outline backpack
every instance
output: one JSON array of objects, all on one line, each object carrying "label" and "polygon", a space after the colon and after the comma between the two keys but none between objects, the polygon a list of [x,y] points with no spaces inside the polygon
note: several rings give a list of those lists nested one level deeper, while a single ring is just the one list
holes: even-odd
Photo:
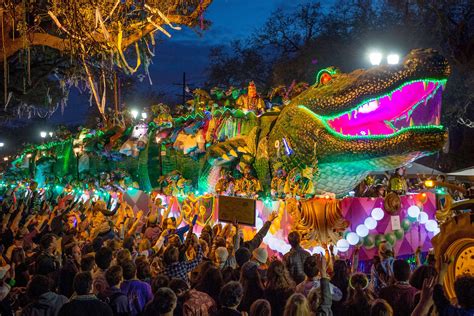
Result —
[{"label": "backpack", "polygon": [[115,293],[114,293],[110,296],[106,296],[99,294],[97,296],[100,300],[108,305],[112,309],[113,313],[114,316],[126,316],[130,315],[130,311],[123,313],[124,312],[119,313],[117,310],[117,300],[121,297],[126,297],[126,295],[121,292],[117,292]]}]

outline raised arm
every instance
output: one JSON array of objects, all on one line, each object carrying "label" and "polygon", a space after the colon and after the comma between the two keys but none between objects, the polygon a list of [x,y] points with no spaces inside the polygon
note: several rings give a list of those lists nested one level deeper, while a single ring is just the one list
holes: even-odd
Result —
[{"label": "raised arm", "polygon": [[413,311],[411,315],[412,316],[421,316],[428,315],[430,307],[431,305],[432,307],[433,299],[433,291],[436,284],[436,277],[431,277],[433,278],[425,279],[423,282],[422,290],[421,291],[420,300]]}]

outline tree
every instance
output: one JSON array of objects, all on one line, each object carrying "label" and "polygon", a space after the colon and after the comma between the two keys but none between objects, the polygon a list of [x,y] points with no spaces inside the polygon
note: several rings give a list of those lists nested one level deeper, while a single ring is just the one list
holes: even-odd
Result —
[{"label": "tree", "polygon": [[[10,0],[3,0],[0,6],[1,33],[0,58],[4,73],[2,95],[4,103],[17,102],[17,106],[37,106],[30,103],[29,90],[39,92],[31,78],[35,77],[53,79],[49,77],[54,72],[58,83],[63,84],[72,77],[85,81],[101,114],[105,118],[105,93],[113,81],[113,73],[119,70],[127,74],[134,74],[142,64],[147,66],[153,54],[150,47],[155,41],[154,34],[158,32],[170,37],[170,32],[165,28],[179,30],[181,26],[205,28],[209,23],[203,19],[203,13],[213,0],[149,0],[145,1],[117,0],[30,0],[26,1]],[[60,56],[70,68],[77,71],[73,74],[69,73],[67,78],[56,74],[56,69],[36,69],[36,63],[45,56],[49,59]],[[12,72],[9,68],[17,69],[22,66],[26,69],[26,80],[17,80],[11,77]],[[24,82],[21,94],[13,88],[20,82]],[[128,59],[132,54],[136,61],[134,65],[130,65]],[[49,102],[48,108],[55,107],[57,103]],[[40,71],[40,75],[32,75],[36,70]],[[133,52],[126,51],[131,47]]]},{"label": "tree", "polygon": [[230,52],[225,46],[216,46],[211,49],[210,56],[209,76],[206,85],[210,88],[214,86],[222,86],[227,87],[231,86],[242,87],[246,87],[250,81],[254,81],[261,90],[267,88],[270,81],[270,68],[262,53],[262,51],[245,45],[238,41],[232,42]]}]

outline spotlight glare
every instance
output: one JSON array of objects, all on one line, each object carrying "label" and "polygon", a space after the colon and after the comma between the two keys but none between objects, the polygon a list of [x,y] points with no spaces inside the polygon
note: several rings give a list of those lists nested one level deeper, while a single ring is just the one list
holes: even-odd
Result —
[{"label": "spotlight glare", "polygon": [[371,64],[375,66],[378,65],[380,65],[381,62],[383,57],[381,53],[379,52],[372,52],[370,53],[369,54],[369,59]]},{"label": "spotlight glare", "polygon": [[135,119],[137,118],[139,113],[138,110],[134,109],[133,108],[130,112],[133,118]]},{"label": "spotlight glare", "polygon": [[387,63],[390,65],[395,65],[399,63],[400,57],[398,54],[389,54],[387,57]]}]

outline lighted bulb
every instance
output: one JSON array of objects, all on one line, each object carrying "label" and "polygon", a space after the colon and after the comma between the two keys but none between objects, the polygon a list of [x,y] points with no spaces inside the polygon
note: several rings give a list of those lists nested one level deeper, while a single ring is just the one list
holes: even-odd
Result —
[{"label": "lighted bulb", "polygon": [[377,225],[377,221],[373,218],[371,217],[369,217],[365,219],[364,224],[369,230],[375,229]]},{"label": "lighted bulb", "polygon": [[420,213],[420,208],[418,206],[414,205],[413,205],[409,207],[407,211],[409,216],[412,218],[418,218],[418,217]]},{"label": "lighted bulb", "polygon": [[339,252],[346,252],[349,248],[350,245],[349,245],[348,241],[344,239],[341,239],[337,241],[336,245]]},{"label": "lighted bulb", "polygon": [[359,242],[360,238],[359,237],[356,233],[352,232],[351,232],[346,235],[347,242],[351,245],[355,245]]},{"label": "lighted bulb", "polygon": [[420,212],[419,216],[419,220],[420,224],[426,224],[428,222],[429,218],[427,213],[425,212]]},{"label": "lighted bulb", "polygon": [[383,219],[384,217],[384,213],[383,209],[379,208],[374,208],[371,213],[371,215],[375,220],[379,221]]},{"label": "lighted bulb", "polygon": [[360,225],[358,225],[356,229],[356,232],[359,237],[366,237],[369,233],[369,228],[362,224]]},{"label": "lighted bulb", "polygon": [[131,114],[134,119],[136,119],[138,116],[138,111],[134,109],[130,111]]},{"label": "lighted bulb", "polygon": [[438,228],[439,230],[438,224],[435,220],[428,220],[425,225],[427,231],[428,230],[429,232],[433,232],[437,231]]}]

